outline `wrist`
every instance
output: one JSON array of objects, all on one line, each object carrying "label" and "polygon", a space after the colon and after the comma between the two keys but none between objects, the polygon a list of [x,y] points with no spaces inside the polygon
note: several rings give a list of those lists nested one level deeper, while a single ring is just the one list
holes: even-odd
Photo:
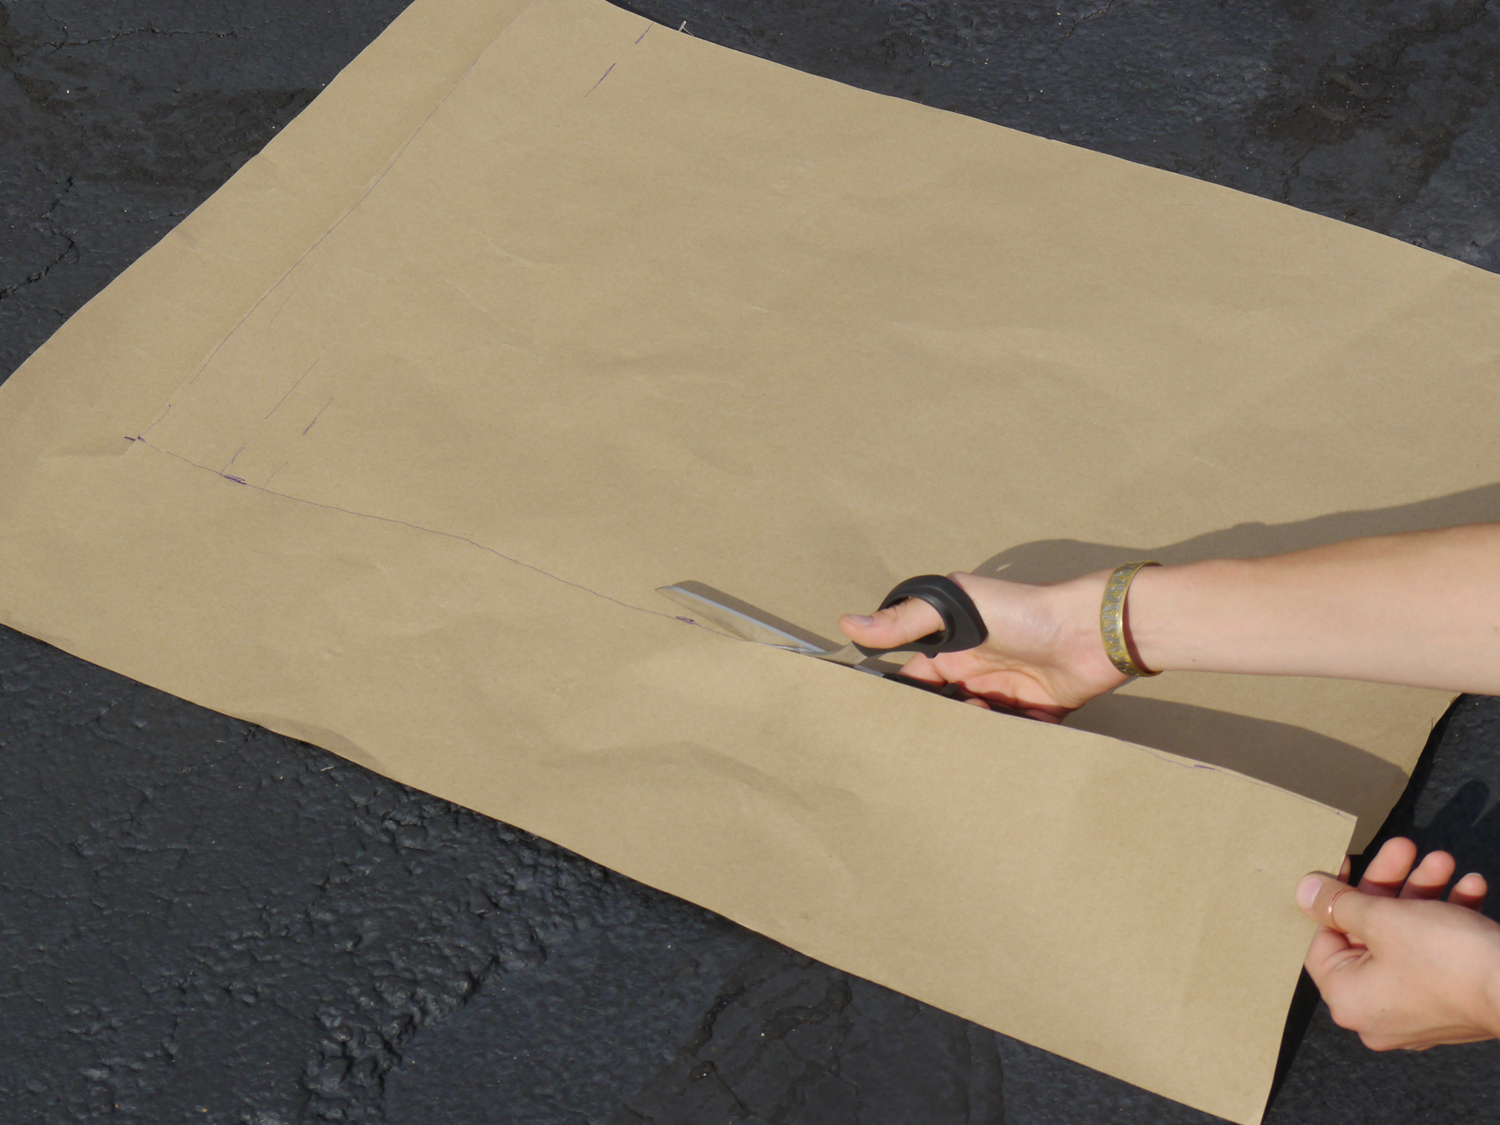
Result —
[{"label": "wrist", "polygon": [[1222,651],[1227,642],[1234,650],[1242,643],[1245,624],[1236,617],[1249,594],[1251,576],[1242,560],[1212,560],[1195,563],[1144,568],[1135,577],[1125,602],[1124,637],[1138,663],[1152,670],[1253,671],[1235,666],[1234,654]]},{"label": "wrist", "polygon": [[[1049,615],[1058,623],[1060,648],[1067,654],[1067,665],[1081,670],[1083,678],[1097,685],[1100,692],[1110,690],[1130,679],[1114,666],[1106,651],[1100,623],[1100,613],[1105,587],[1111,572],[1101,571],[1067,582],[1042,588],[1050,603]],[[1130,646],[1127,619],[1126,644]]]},{"label": "wrist", "polygon": [[1500,1039],[1500,943],[1492,943],[1493,955],[1490,957],[1480,991],[1481,1004],[1476,1019],[1480,1026],[1492,1036]]}]

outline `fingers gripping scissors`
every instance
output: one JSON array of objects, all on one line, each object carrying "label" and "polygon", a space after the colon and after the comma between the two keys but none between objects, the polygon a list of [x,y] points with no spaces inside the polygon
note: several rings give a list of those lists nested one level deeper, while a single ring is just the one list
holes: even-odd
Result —
[{"label": "fingers gripping scissors", "polygon": [[941,616],[943,628],[903,645],[883,650],[850,643],[839,646],[694,580],[659,588],[658,592],[702,619],[744,639],[793,651],[956,699],[967,697],[957,684],[931,685],[901,676],[898,667],[875,659],[895,652],[916,652],[931,657],[942,653],[964,651],[985,642],[989,631],[970,596],[949,578],[939,575],[919,575],[900,582],[885,597],[878,608],[885,609],[913,597],[931,605]]}]

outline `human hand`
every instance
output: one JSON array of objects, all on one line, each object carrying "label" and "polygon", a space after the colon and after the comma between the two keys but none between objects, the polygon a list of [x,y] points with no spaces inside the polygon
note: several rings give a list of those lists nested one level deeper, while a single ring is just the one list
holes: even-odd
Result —
[{"label": "human hand", "polygon": [[1365,1045],[1375,1050],[1414,1049],[1493,1038],[1500,1033],[1500,926],[1479,913],[1488,887],[1477,872],[1462,877],[1443,902],[1442,893],[1455,870],[1454,857],[1443,851],[1430,852],[1413,870],[1418,848],[1409,839],[1393,838],[1381,848],[1355,890],[1346,885],[1348,862],[1339,878],[1317,872],[1304,877],[1296,887],[1296,901],[1320,925],[1305,962],[1337,1025],[1358,1032]]},{"label": "human hand", "polygon": [[[1107,574],[1103,573],[1052,586],[1036,586],[958,573],[949,576],[973,598],[990,632],[985,643],[973,649],[934,657],[914,656],[904,667],[901,675],[930,684],[956,683],[978,705],[998,704],[1042,721],[1059,722],[1072,710],[1126,680],[1107,658],[1100,633],[1099,610]],[[848,638],[871,648],[894,648],[942,628],[939,612],[922,600],[912,598],[872,615],[845,615],[839,625]]]}]

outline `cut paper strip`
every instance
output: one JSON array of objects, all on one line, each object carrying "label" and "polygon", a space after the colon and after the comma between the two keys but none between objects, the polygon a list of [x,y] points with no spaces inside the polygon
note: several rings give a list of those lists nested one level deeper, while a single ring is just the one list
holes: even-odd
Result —
[{"label": "cut paper strip", "polygon": [[1500,517],[1500,279],[1372,234],[1223,189],[798,73],[678,34],[596,0],[419,0],[291,126],[0,387],[0,618],[10,625],[179,696],[316,743],[407,783],[518,825],[855,973],[1237,1123],[1259,1121],[1310,926],[1289,898],[1296,878],[1368,838],[1399,794],[1445,695],[1335,682],[1174,675],[1131,685],[1057,728],[995,715],[704,627],[654,591],[691,578],[822,636],[909,574],[963,569],[1051,581],[1141,556],[1168,561],[1276,551],[1364,534]]}]

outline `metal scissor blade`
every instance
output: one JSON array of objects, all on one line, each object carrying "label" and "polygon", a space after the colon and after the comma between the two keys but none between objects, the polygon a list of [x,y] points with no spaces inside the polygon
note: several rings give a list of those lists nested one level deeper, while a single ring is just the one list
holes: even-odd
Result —
[{"label": "metal scissor blade", "polygon": [[832,647],[822,640],[700,583],[688,581],[658,588],[658,592],[703,620],[746,640],[789,649],[808,655],[821,655]]},{"label": "metal scissor blade", "polygon": [[[953,699],[969,698],[958,683],[928,683],[903,676],[902,666],[875,659],[889,650],[862,650],[853,643],[841,645],[811,633],[715,589],[693,580],[658,588],[659,593],[692,613],[695,619],[718,627],[736,637],[836,663]],[[964,593],[949,580],[929,575],[906,580],[887,596],[886,605],[905,597],[920,597],[932,603],[934,597],[956,609],[944,611],[945,631],[909,645],[907,650],[929,651],[922,645],[925,641],[933,651],[955,651],[983,642],[986,633],[977,609]],[[956,629],[949,623],[949,612],[968,620],[967,632]],[[1013,716],[1020,713],[993,701],[986,704],[993,710]],[[933,587],[945,584],[958,592],[945,594]]]},{"label": "metal scissor blade", "polygon": [[[658,588],[658,592],[703,620],[743,639],[782,648],[857,668],[869,658],[852,644],[839,645],[801,629],[722,592],[692,580]],[[883,672],[885,668],[859,668],[863,671]]]}]

